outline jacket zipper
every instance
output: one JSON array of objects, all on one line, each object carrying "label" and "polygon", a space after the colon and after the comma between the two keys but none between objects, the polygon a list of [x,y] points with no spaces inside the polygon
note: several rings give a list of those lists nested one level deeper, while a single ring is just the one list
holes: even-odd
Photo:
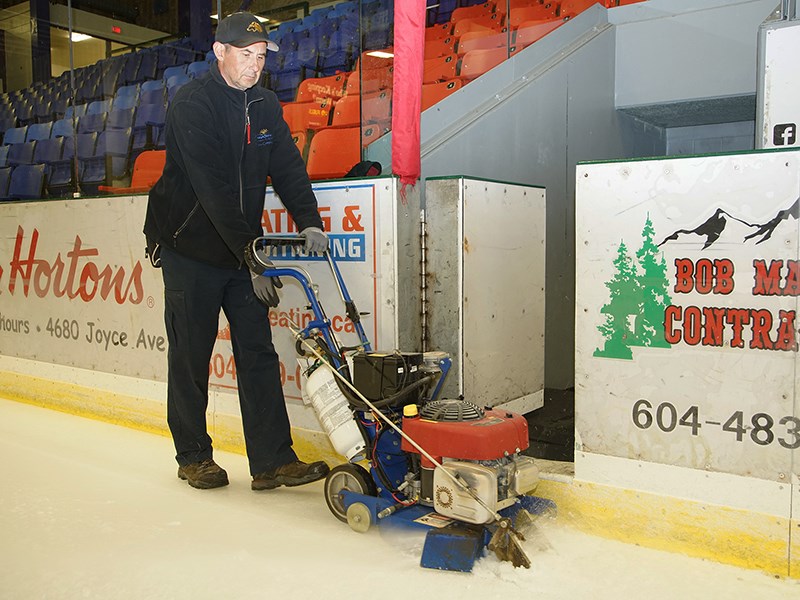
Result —
[{"label": "jacket zipper", "polygon": [[196,203],[184,221],[173,234],[173,246],[176,247],[177,245],[177,238],[183,230],[187,226],[189,221],[198,208],[200,203]]},{"label": "jacket zipper", "polygon": [[255,102],[261,101],[263,98],[257,98],[248,102],[246,91],[245,94],[245,141],[242,146],[239,163],[239,192],[240,210],[244,216],[243,195],[242,165],[244,154],[245,146],[251,144],[251,139],[250,135],[251,131],[251,126],[249,114],[249,106]]}]

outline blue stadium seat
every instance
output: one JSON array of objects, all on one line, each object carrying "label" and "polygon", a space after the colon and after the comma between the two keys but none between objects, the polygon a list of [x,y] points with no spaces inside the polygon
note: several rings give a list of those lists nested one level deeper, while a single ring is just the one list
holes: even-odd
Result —
[{"label": "blue stadium seat", "polygon": [[0,135],[4,135],[6,131],[16,126],[16,118],[12,115],[8,115],[0,117]]},{"label": "blue stadium seat", "polygon": [[167,82],[167,97],[168,101],[171,101],[178,89],[190,81],[191,79],[188,75],[184,74],[182,75],[176,75],[171,77]]},{"label": "blue stadium seat", "polygon": [[144,51],[140,63],[139,68],[133,81],[139,83],[157,78],[158,70],[158,55],[152,51]]},{"label": "blue stadium seat", "polygon": [[67,94],[57,96],[52,100],[51,107],[51,111],[52,119],[55,120],[63,118],[66,112],[69,102],[69,98]]},{"label": "blue stadium seat", "polygon": [[209,63],[205,61],[195,61],[186,66],[186,71],[187,75],[194,79],[200,77],[208,71],[210,67]]},{"label": "blue stadium seat", "polygon": [[53,122],[53,125],[51,131],[51,138],[60,137],[71,137],[75,133],[72,119],[63,118]]},{"label": "blue stadium seat", "polygon": [[43,123],[51,121],[53,116],[52,100],[43,98],[36,99],[33,105],[34,123]]},{"label": "blue stadium seat", "polygon": [[139,52],[136,52],[125,55],[125,63],[122,70],[119,82],[124,86],[136,83],[137,72],[142,59],[143,53]]},{"label": "blue stadium seat", "polygon": [[187,64],[182,64],[178,65],[171,66],[165,69],[162,77],[162,81],[166,84],[166,81],[171,77],[175,75],[186,74]]},{"label": "blue stadium seat", "polygon": [[135,106],[138,101],[140,93],[140,84],[131,84],[133,85],[128,85],[118,88],[115,94],[113,106],[118,102],[130,106]]},{"label": "blue stadium seat", "polygon": [[27,134],[27,126],[22,126],[9,129],[5,132],[3,140],[3,144],[7,145],[11,144],[20,143],[24,142]]},{"label": "blue stadium seat", "polygon": [[77,156],[79,160],[91,158],[94,154],[98,133],[89,133],[77,134],[74,139],[65,140],[62,150],[62,159],[50,164],[47,186],[50,196],[62,196],[71,192],[75,188],[73,175],[74,171],[73,159],[75,155],[75,149],[77,145]]},{"label": "blue stadium seat", "polygon": [[99,185],[111,185],[114,180],[119,180],[129,174],[129,161],[131,142],[131,129],[123,130],[106,130],[98,135],[94,156],[79,161],[80,182],[83,188],[96,192]]},{"label": "blue stadium seat", "polygon": [[8,156],[10,145],[0,145],[0,167],[4,167],[8,166]]},{"label": "blue stadium seat", "polygon": [[324,52],[321,58],[320,73],[321,77],[333,75],[340,72],[347,72],[351,70],[353,66],[354,60],[352,52],[345,50],[334,50],[329,52]]},{"label": "blue stadium seat", "polygon": [[0,167],[0,200],[4,200],[8,199],[8,190],[10,182],[11,175],[13,170],[11,167],[4,167]]},{"label": "blue stadium seat", "polygon": [[164,104],[159,103],[141,105],[137,110],[132,131],[132,138],[131,155],[132,161],[142,150],[152,149],[156,148],[158,142],[163,136],[166,118],[166,108]]},{"label": "blue stadium seat", "polygon": [[108,112],[102,112],[100,113],[88,114],[81,116],[78,120],[77,133],[101,132],[105,129]]},{"label": "blue stadium seat", "polygon": [[86,114],[91,115],[103,113],[107,113],[111,108],[112,100],[97,100],[99,101],[94,101],[88,104]]},{"label": "blue stadium seat", "polygon": [[125,129],[130,128],[134,125],[135,108],[126,108],[124,109],[113,109],[108,114],[105,127],[107,129]]},{"label": "blue stadium seat", "polygon": [[[139,105],[155,103],[165,103],[166,95],[166,85],[164,81],[165,80],[158,79],[145,82],[142,85],[138,103]],[[177,74],[183,74],[180,70]]]},{"label": "blue stadium seat", "polygon": [[30,142],[26,142],[11,144],[9,147],[7,158],[7,165],[14,167],[23,164],[32,164],[36,141],[32,141]]},{"label": "blue stadium seat", "polygon": [[157,57],[157,68],[158,72],[162,73],[169,67],[176,65],[177,61],[177,53],[175,48],[167,44],[158,45],[155,50]]},{"label": "blue stadium seat", "polygon": [[12,172],[8,190],[8,197],[12,199],[38,199],[42,198],[44,193],[45,173],[45,167],[42,163],[35,165],[21,165],[15,168]]},{"label": "blue stadium seat", "polygon": [[36,119],[34,113],[33,106],[28,100],[17,103],[15,110],[15,114],[17,121],[20,125],[28,125],[34,123]]},{"label": "blue stadium seat", "polygon": [[120,75],[119,71],[109,71],[101,76],[100,90],[102,99],[109,99],[114,97],[118,84]]},{"label": "blue stadium seat", "polygon": [[59,137],[37,141],[33,157],[33,163],[36,163],[49,165],[57,161],[61,160],[65,137]]},{"label": "blue stadium seat", "polygon": [[25,141],[35,141],[45,139],[51,137],[52,122],[47,122],[45,123],[38,123],[30,125],[27,132]]},{"label": "blue stadium seat", "polygon": [[64,118],[71,119],[73,114],[78,118],[86,114],[87,108],[87,104],[77,104],[68,106],[65,113]]}]

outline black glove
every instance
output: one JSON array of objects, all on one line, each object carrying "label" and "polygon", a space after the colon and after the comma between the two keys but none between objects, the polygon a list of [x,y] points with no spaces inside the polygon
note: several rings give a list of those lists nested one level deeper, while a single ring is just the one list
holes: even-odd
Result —
[{"label": "black glove", "polygon": [[307,227],[299,234],[305,238],[305,251],[308,253],[322,253],[328,250],[329,244],[327,235],[320,229],[316,227]]},{"label": "black glove", "polygon": [[246,264],[250,271],[252,284],[256,297],[265,305],[273,308],[278,306],[279,302],[279,297],[275,288],[282,288],[282,283],[278,277],[267,277],[262,274],[265,269],[274,268],[274,266],[267,256],[264,250],[256,247],[256,240],[247,244],[244,250],[244,259]]}]

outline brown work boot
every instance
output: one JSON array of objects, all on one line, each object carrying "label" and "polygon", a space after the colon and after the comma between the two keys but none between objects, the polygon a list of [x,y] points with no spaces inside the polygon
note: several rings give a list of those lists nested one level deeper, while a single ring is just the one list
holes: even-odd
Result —
[{"label": "brown work boot", "polygon": [[190,486],[200,489],[210,489],[224,486],[229,484],[228,476],[225,470],[215,463],[213,459],[208,459],[201,462],[191,464],[179,467],[177,474],[181,480],[186,480]]},{"label": "brown work boot", "polygon": [[290,487],[297,486],[313,482],[321,479],[325,477],[329,471],[328,465],[321,461],[314,462],[309,464],[296,460],[296,461],[283,465],[275,469],[254,475],[251,486],[252,490],[264,490],[273,489],[283,485]]}]

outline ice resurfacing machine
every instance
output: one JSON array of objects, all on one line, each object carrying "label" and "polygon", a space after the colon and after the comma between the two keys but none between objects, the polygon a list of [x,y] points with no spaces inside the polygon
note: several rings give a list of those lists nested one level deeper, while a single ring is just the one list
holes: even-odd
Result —
[{"label": "ice resurfacing machine", "polygon": [[515,566],[530,567],[530,562],[520,544],[535,515],[555,512],[552,501],[527,495],[538,483],[538,468],[532,458],[521,454],[529,445],[527,421],[522,416],[500,409],[484,408],[463,398],[439,398],[451,361],[444,352],[373,351],[337,265],[328,251],[324,255],[346,310],[360,341],[356,347],[342,347],[336,338],[309,275],[298,266],[274,267],[266,258],[273,253],[301,248],[305,240],[300,236],[262,237],[254,242],[254,255],[263,260],[265,276],[295,278],[301,285],[314,317],[303,328],[291,325],[306,378],[303,393],[312,406],[334,449],[350,462],[333,467],[324,483],[325,499],[332,514],[358,532],[365,532],[374,524],[428,528],[420,564],[424,567],[468,572],[486,548]]}]

